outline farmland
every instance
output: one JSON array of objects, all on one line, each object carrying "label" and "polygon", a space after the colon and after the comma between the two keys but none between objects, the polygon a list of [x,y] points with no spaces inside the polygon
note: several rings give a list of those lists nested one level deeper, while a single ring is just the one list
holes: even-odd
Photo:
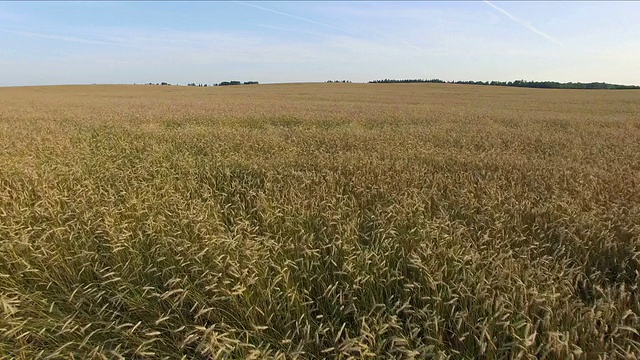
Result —
[{"label": "farmland", "polygon": [[640,91],[533,89],[442,84],[291,84],[206,88],[166,86],[73,86],[0,88],[0,359],[71,358],[138,359],[289,358],[635,358],[640,349]]}]

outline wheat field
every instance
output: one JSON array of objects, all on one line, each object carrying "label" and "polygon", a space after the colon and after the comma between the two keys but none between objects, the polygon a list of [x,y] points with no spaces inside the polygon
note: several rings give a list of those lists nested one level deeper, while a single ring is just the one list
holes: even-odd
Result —
[{"label": "wheat field", "polygon": [[442,84],[292,84],[202,88],[167,86],[73,86],[0,88],[0,359],[308,359],[415,358],[556,359],[639,358],[640,343],[640,92],[529,89]]}]

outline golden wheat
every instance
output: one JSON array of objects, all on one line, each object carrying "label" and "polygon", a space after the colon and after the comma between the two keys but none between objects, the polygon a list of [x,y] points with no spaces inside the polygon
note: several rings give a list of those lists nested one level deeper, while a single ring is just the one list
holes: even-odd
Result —
[{"label": "golden wheat", "polygon": [[203,88],[152,86],[79,86],[0,89],[0,356],[5,359],[254,358],[636,358],[640,350],[640,183],[640,92],[521,89],[429,84],[302,84]]}]

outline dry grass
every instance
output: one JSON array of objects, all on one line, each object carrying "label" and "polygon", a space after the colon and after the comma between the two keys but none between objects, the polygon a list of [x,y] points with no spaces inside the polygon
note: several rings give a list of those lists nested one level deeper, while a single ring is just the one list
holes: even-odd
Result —
[{"label": "dry grass", "polygon": [[102,358],[106,359],[321,358],[635,358],[640,351],[640,190],[640,91],[548,90],[421,84],[306,84],[202,88],[139,86],[85,86],[0,89],[0,357],[4,359]]}]

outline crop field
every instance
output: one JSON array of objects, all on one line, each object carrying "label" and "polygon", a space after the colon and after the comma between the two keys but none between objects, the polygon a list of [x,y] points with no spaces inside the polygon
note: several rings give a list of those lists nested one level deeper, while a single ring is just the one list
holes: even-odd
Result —
[{"label": "crop field", "polygon": [[552,90],[442,84],[290,84],[213,87],[140,86],[75,86],[0,88],[0,359],[230,359],[415,358],[556,359],[639,358],[640,343],[640,91]]}]

